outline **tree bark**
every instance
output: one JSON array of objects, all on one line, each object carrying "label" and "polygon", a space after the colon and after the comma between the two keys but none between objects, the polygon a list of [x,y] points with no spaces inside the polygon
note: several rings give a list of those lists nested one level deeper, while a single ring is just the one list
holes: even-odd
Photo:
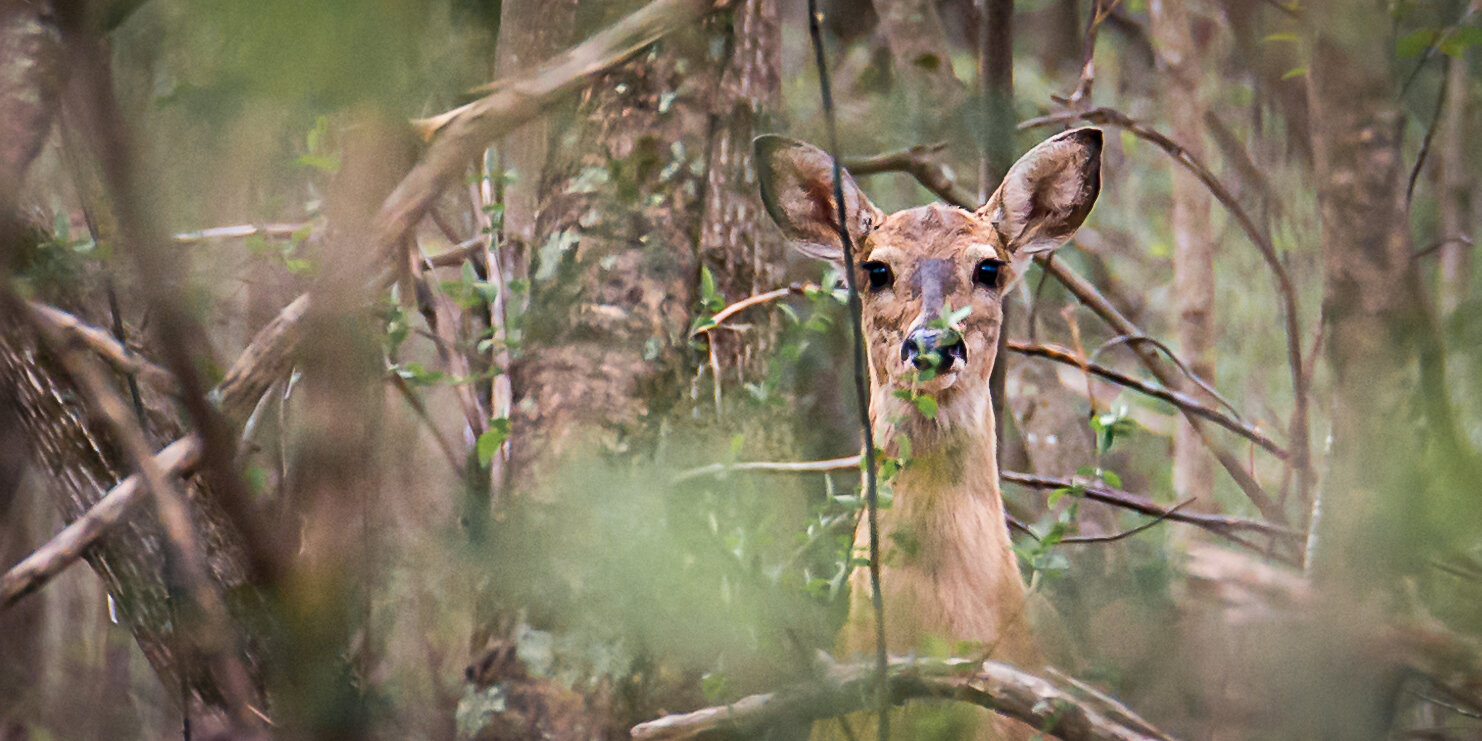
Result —
[{"label": "tree bark", "polygon": [[1358,667],[1338,658],[1361,653],[1382,606],[1423,553],[1412,525],[1425,504],[1412,500],[1423,436],[1408,422],[1416,380],[1416,316],[1409,287],[1418,284],[1408,239],[1404,202],[1405,166],[1401,154],[1402,118],[1389,65],[1393,50],[1371,30],[1388,21],[1383,9],[1372,4],[1332,2],[1303,9],[1311,19],[1322,19],[1314,40],[1310,90],[1323,257],[1327,360],[1333,375],[1331,454],[1314,528],[1316,537],[1307,566],[1327,606],[1320,624],[1307,627],[1315,639],[1306,699],[1322,709],[1299,722],[1312,738],[1378,738],[1387,732],[1395,683],[1394,668],[1381,660]]},{"label": "tree bark", "polygon": [[[1171,223],[1173,234],[1174,290],[1177,334],[1182,357],[1201,378],[1214,379],[1213,348],[1215,337],[1213,248],[1210,222],[1211,198],[1202,183],[1186,169],[1175,165],[1172,172]],[[1153,0],[1149,4],[1152,37],[1165,74],[1166,107],[1172,138],[1198,159],[1204,160],[1203,121],[1205,107],[1200,46],[1194,39],[1193,16],[1186,2]],[[1174,443],[1173,488],[1182,497],[1197,497],[1195,507],[1212,511],[1218,506],[1211,497],[1215,475],[1214,461],[1200,436],[1185,419],[1178,420]],[[1206,393],[1187,381],[1183,390],[1206,402],[1212,401]]]},{"label": "tree bark", "polygon": [[1468,295],[1473,265],[1474,245],[1461,240],[1474,239],[1473,186],[1471,181],[1477,162],[1469,154],[1472,150],[1471,80],[1468,71],[1468,65],[1461,60],[1447,60],[1447,98],[1441,137],[1438,143],[1438,179],[1440,187],[1440,240],[1447,240],[1440,246],[1438,303],[1441,317],[1449,316]]}]

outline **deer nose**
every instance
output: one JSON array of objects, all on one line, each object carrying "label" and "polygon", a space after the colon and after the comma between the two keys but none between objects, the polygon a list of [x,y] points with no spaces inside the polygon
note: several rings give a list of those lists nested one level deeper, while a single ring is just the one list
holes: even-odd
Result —
[{"label": "deer nose", "polygon": [[921,327],[914,330],[907,336],[901,350],[902,361],[909,363],[919,370],[933,369],[938,372],[945,372],[953,368],[953,364],[965,364],[967,351],[961,335],[954,330]]}]

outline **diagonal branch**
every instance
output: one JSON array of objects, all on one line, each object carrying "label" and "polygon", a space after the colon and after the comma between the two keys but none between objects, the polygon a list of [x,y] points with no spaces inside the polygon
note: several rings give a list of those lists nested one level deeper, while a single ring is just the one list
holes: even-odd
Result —
[{"label": "diagonal branch", "polygon": [[[1164,508],[1146,496],[1106,486],[1087,478],[1059,478],[1004,470],[999,477],[1004,481],[1037,490],[1077,489],[1088,499],[1157,518],[1190,524],[1256,551],[1263,550],[1239,534],[1246,533],[1277,538],[1295,545],[1302,537],[1285,526],[1258,520]],[[860,455],[825,460],[776,462],[758,461],[713,464],[681,472],[672,482],[677,483],[700,477],[719,476],[732,472],[777,473],[823,473],[860,469]]]},{"label": "diagonal branch", "polygon": [[[1202,182],[1235,220],[1258,250],[1276,280],[1278,294],[1282,298],[1288,360],[1293,389],[1294,407],[1290,434],[1293,453],[1292,464],[1298,473],[1300,497],[1305,501],[1311,481],[1309,429],[1309,390],[1303,370],[1301,315],[1296,288],[1266,229],[1261,228],[1230,192],[1197,157],[1167,136],[1112,108],[1101,107],[1084,111],[1068,111],[1027,120],[1019,125],[1020,130],[1052,125],[1064,125],[1080,121],[1118,127],[1158,147]],[[1242,487],[1249,496],[1254,489],[1242,482]],[[1260,508],[1261,502],[1252,499]],[[1263,514],[1272,517],[1264,508]]]},{"label": "diagonal branch", "polygon": [[1251,425],[1207,406],[1190,396],[1181,392],[1154,385],[1091,361],[1082,362],[1069,349],[1049,344],[1030,343],[1010,340],[1007,346],[1009,350],[1028,356],[1042,358],[1084,369],[1111,382],[1167,402],[1177,407],[1182,411],[1207,419],[1253,442],[1282,460],[1286,460],[1289,455],[1285,449]]},{"label": "diagonal branch", "polygon": [[179,393],[178,385],[171,373],[131,350],[106,330],[86,323],[69,313],[49,305],[33,302],[28,305],[36,319],[51,326],[71,340],[82,344],[105,361],[116,370],[127,375],[136,375],[150,385],[163,392],[174,395]]}]

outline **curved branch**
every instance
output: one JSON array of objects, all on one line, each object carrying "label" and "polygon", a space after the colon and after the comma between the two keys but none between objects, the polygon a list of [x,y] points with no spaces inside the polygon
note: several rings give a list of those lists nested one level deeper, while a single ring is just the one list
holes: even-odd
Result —
[{"label": "curved branch", "polygon": [[[1203,163],[1171,138],[1112,108],[1102,107],[1084,111],[1069,111],[1026,120],[1019,125],[1020,130],[1081,121],[1121,128],[1158,147],[1202,182],[1235,220],[1260,253],[1276,280],[1278,292],[1282,300],[1288,359],[1293,388],[1294,405],[1291,434],[1294,453],[1292,464],[1298,470],[1300,495],[1305,499],[1310,478],[1310,455],[1308,429],[1309,401],[1301,344],[1301,318],[1297,291],[1266,230],[1262,229],[1234,197]],[[1242,482],[1249,496],[1252,490]]]},{"label": "curved branch", "polygon": [[[1089,704],[1044,679],[1000,662],[962,659],[917,660],[894,657],[888,663],[888,684],[893,704],[913,699],[950,699],[978,705],[1066,741],[1128,741],[1166,738],[1163,734],[1149,735],[1111,720]],[[632,738],[643,741],[692,738],[706,732],[724,731],[744,735],[783,723],[800,723],[840,716],[866,708],[875,668],[872,662],[829,666],[817,682],[770,693],[750,696],[733,703],[664,717],[632,727]]]},{"label": "curved branch", "polygon": [[1184,393],[1153,385],[1097,363],[1088,361],[1083,365],[1069,349],[1053,345],[1029,343],[1010,340],[1007,345],[1009,350],[1028,356],[1042,358],[1088,370],[1092,373],[1111,382],[1167,402],[1186,412],[1209,420],[1253,442],[1282,460],[1289,459],[1288,451],[1249,424],[1206,406]]},{"label": "curved branch", "polygon": [[[1012,471],[1001,471],[1001,480],[1036,490],[1079,489],[1086,498],[1153,517],[1190,524],[1257,551],[1264,550],[1236,534],[1243,532],[1273,537],[1295,544],[1302,539],[1298,533],[1284,526],[1266,521],[1164,508],[1149,497],[1102,485],[1089,479],[1051,477]],[[791,462],[752,461],[746,462],[713,464],[682,472],[673,479],[675,483],[706,476],[717,476],[732,472],[787,473],[824,473],[836,471],[859,470],[861,456],[855,455],[826,460]]]}]

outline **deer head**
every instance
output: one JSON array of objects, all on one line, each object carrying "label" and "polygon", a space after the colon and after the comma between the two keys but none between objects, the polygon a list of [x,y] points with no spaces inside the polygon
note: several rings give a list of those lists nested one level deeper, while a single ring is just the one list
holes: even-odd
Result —
[{"label": "deer head", "polygon": [[[877,422],[909,418],[907,404],[890,393],[906,387],[934,395],[938,403],[936,428],[990,425],[989,382],[1002,321],[1002,300],[1032,256],[1052,250],[1068,240],[1090,212],[1100,189],[1101,132],[1093,127],[1064,132],[1037,145],[1014,164],[995,193],[975,212],[935,203],[887,215],[873,205],[846,171],[843,186],[848,224],[862,302],[872,384],[871,412]],[[768,212],[794,246],[804,254],[838,263],[843,259],[829,154],[804,142],[764,135],[754,142],[762,197]]]}]

